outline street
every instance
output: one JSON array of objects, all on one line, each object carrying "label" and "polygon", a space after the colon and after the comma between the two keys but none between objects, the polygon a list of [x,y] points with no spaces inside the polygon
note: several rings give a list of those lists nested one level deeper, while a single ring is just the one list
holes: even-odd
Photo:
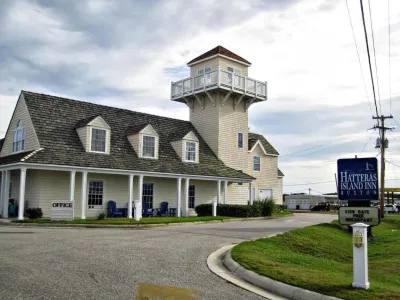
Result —
[{"label": "street", "polygon": [[146,229],[73,229],[0,226],[0,299],[161,299],[167,295],[175,295],[177,299],[264,299],[226,282],[209,271],[206,264],[208,255],[222,246],[255,238],[267,236],[283,232],[296,228],[334,220],[337,215],[302,213],[290,217],[261,221],[232,222],[195,225],[172,226]]}]

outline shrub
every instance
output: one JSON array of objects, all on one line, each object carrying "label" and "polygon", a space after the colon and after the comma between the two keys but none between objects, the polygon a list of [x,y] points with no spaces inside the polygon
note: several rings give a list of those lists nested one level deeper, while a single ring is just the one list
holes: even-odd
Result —
[{"label": "shrub", "polygon": [[263,202],[263,206],[262,215],[265,216],[271,216],[276,212],[276,208],[275,201],[272,199],[268,199]]},{"label": "shrub", "polygon": [[202,204],[195,207],[195,210],[198,216],[212,216],[212,204]]},{"label": "shrub", "polygon": [[276,213],[278,213],[284,211],[286,209],[285,205],[281,205],[277,204],[275,206]]},{"label": "shrub", "polygon": [[40,208],[30,208],[26,209],[26,214],[28,218],[33,219],[37,219],[42,218],[43,214],[42,209]]},{"label": "shrub", "polygon": [[97,220],[104,220],[106,217],[106,213],[105,212],[101,212],[97,217]]}]

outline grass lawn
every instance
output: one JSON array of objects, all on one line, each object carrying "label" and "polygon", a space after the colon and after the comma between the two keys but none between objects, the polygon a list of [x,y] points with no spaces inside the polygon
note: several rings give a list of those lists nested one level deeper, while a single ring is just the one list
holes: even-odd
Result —
[{"label": "grass lawn", "polygon": [[381,225],[373,228],[374,239],[369,242],[369,278],[372,288],[368,291],[351,288],[353,277],[353,264],[352,235],[335,221],[330,224],[323,224],[295,230],[270,238],[241,243],[233,248],[232,255],[234,259],[246,268],[258,273],[285,283],[339,298],[359,300],[364,299],[400,299],[400,216],[392,216],[385,218]]}]

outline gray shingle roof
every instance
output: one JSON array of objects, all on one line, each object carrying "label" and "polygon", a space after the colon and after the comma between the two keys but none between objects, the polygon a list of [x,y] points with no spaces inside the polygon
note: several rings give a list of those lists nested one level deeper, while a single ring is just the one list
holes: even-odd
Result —
[{"label": "gray shingle roof", "polygon": [[278,177],[284,177],[285,176],[282,171],[278,168]]},{"label": "gray shingle roof", "polygon": [[268,154],[279,155],[278,151],[271,145],[263,135],[254,133],[249,133],[248,141],[249,141],[248,146],[248,150],[251,150],[258,140],[260,140],[260,141],[263,146],[265,150]]},{"label": "gray shingle roof", "polygon": [[[230,178],[253,179],[251,176],[228,167],[216,156],[190,122],[147,114],[85,102],[30,92],[22,91],[38,137],[40,145],[43,149],[26,160],[27,163],[35,163],[116,169],[181,174],[226,177]],[[90,153],[85,151],[76,131],[76,125],[82,121],[87,123],[90,118],[101,115],[111,129],[111,150],[109,155]],[[144,124],[151,124],[159,135],[159,160],[138,158],[126,135],[129,128],[135,128]],[[183,163],[171,145],[171,137],[186,135],[189,131],[193,131],[199,139],[199,164]],[[0,158],[0,164],[13,162],[11,157]],[[14,154],[15,162],[20,161],[21,157]]]},{"label": "gray shingle roof", "polygon": [[4,139],[5,141],[4,137],[3,139],[0,139],[0,152],[4,143]]}]

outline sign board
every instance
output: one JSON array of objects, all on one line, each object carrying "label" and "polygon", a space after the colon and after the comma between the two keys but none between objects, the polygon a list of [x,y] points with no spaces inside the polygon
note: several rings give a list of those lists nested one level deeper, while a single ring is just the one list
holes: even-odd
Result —
[{"label": "sign board", "polygon": [[377,163],[377,159],[375,157],[371,158],[341,159],[337,160],[338,174],[338,198],[341,200],[377,200],[379,199]]},{"label": "sign board", "polygon": [[380,220],[379,209],[376,207],[340,207],[339,212],[339,224],[344,225],[351,225],[357,223],[363,223],[371,226],[375,226],[380,224]]},{"label": "sign board", "polygon": [[387,192],[400,192],[400,188],[384,188],[384,191]]},{"label": "sign board", "polygon": [[51,217],[50,215],[51,220],[73,220],[74,218],[74,201],[62,200],[60,201],[53,201],[51,205]]}]

